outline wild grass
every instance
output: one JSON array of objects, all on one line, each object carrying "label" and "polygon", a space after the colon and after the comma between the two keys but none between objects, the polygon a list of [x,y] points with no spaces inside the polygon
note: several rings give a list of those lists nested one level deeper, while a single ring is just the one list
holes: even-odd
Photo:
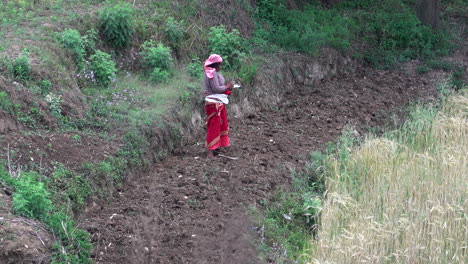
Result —
[{"label": "wild grass", "polygon": [[467,263],[468,231],[467,203],[468,161],[468,96],[466,92],[448,97],[439,111],[434,108],[417,108],[400,130],[379,138],[371,137],[359,146],[350,149],[349,155],[344,158],[336,156],[329,159],[329,167],[327,183],[327,193],[321,218],[321,224],[317,240],[311,241],[311,263]]}]

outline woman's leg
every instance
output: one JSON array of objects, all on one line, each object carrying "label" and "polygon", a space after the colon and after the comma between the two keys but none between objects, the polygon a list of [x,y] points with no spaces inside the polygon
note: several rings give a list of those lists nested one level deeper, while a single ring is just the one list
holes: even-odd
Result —
[{"label": "woman's leg", "polygon": [[206,140],[206,146],[208,150],[207,157],[212,159],[214,156],[213,150],[220,146],[220,137],[221,125],[221,121],[216,104],[205,104],[205,109],[207,117],[206,124],[207,129]]}]

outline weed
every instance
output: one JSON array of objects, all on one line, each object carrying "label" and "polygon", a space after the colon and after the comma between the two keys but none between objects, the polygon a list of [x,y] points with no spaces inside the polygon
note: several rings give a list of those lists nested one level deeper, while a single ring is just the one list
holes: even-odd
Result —
[{"label": "weed", "polygon": [[240,78],[242,83],[245,84],[246,84],[252,81],[254,78],[256,74],[258,69],[258,65],[249,61],[245,60],[241,65],[239,70],[238,75]]},{"label": "weed", "polygon": [[78,142],[82,141],[81,140],[81,136],[79,134],[75,134],[70,137],[75,141]]}]

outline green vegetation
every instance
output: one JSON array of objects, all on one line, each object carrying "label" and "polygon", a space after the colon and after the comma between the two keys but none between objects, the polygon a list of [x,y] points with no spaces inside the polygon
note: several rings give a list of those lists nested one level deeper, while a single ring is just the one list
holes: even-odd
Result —
[{"label": "green vegetation", "polygon": [[292,259],[304,263],[308,257],[302,253],[310,248],[310,238],[312,233],[316,232],[318,225],[319,216],[322,209],[322,197],[324,185],[323,179],[321,174],[323,169],[324,155],[317,152],[311,155],[311,160],[306,169],[302,172],[293,173],[292,189],[281,189],[276,191],[272,199],[267,202],[262,202],[262,206],[253,210],[252,213],[257,223],[258,227],[257,231],[262,239],[261,250],[262,254],[274,259],[276,263],[288,263],[287,261]]},{"label": "green vegetation", "polygon": [[170,48],[165,46],[161,43],[156,44],[152,41],[146,41],[142,46],[142,50],[141,54],[143,61],[144,65],[148,68],[149,72],[149,79],[155,83],[167,81],[172,74],[172,69],[173,59]]},{"label": "green vegetation", "polygon": [[107,87],[115,79],[115,75],[117,71],[115,63],[112,59],[110,54],[99,50],[97,50],[96,53],[91,56],[90,55],[89,78],[94,81],[102,87]]},{"label": "green vegetation", "polygon": [[19,55],[16,59],[12,61],[11,68],[14,78],[21,82],[25,82],[29,80],[30,79],[31,69],[28,53],[27,51],[23,51],[23,53]]},{"label": "green vegetation", "polygon": [[288,9],[285,0],[263,0],[257,2],[257,9],[256,14],[258,22],[254,40],[260,46],[264,46],[265,41],[275,44],[279,48],[298,51],[313,54],[317,54],[322,46],[330,46],[340,50],[354,53],[371,64],[377,66],[389,67],[400,61],[406,61],[417,58],[428,59],[447,54],[452,47],[447,33],[443,30],[437,31],[421,24],[414,12],[406,2],[390,0],[380,1],[344,1],[339,3],[332,8],[325,9],[316,4],[305,5],[303,10]]},{"label": "green vegetation", "polygon": [[0,109],[4,110],[4,111],[12,113],[14,109],[14,107],[9,97],[9,95],[7,92],[3,91],[1,91],[0,94]]},{"label": "green vegetation", "polygon": [[[318,264],[324,261],[358,263],[363,259],[373,259],[378,262],[396,262],[419,263],[429,259],[436,263],[463,263],[466,258],[463,253],[466,242],[466,232],[459,232],[467,225],[466,210],[466,156],[468,144],[466,134],[468,130],[466,119],[468,111],[468,98],[466,94],[449,96],[438,113],[433,107],[424,108],[418,107],[412,112],[412,118],[405,123],[400,130],[389,133],[384,138],[370,138],[359,146],[355,146],[348,157],[343,160],[333,156],[329,161],[327,180],[328,196],[324,203],[321,220],[321,227],[316,241],[312,241],[313,249],[310,255]],[[352,175],[358,182],[348,180]]]},{"label": "green vegetation", "polygon": [[[92,247],[88,233],[82,230],[77,228],[75,223],[68,214],[66,208],[62,206],[61,198],[66,197],[72,198],[73,191],[84,192],[81,188],[72,190],[67,189],[63,190],[59,188],[71,186],[60,184],[68,181],[67,177],[61,178],[63,172],[55,172],[51,180],[34,171],[26,172],[12,176],[4,170],[2,165],[0,168],[0,183],[13,187],[14,191],[12,202],[12,207],[15,213],[44,222],[55,235],[57,239],[54,244],[54,251],[52,255],[52,263],[91,263],[90,256],[90,251]],[[50,194],[47,189],[51,189],[58,192]],[[53,188],[46,188],[47,185],[53,185]],[[67,183],[72,184],[73,180]],[[78,200],[79,203],[85,200]],[[56,200],[58,203],[51,203]],[[63,170],[63,166],[58,169]],[[79,185],[75,187],[83,187]]]},{"label": "green vegetation", "polygon": [[115,48],[123,48],[128,46],[131,44],[132,38],[134,31],[134,26],[133,15],[134,11],[130,4],[126,3],[121,3],[113,4],[112,1],[107,3],[99,13],[99,20],[100,24],[99,28],[101,33],[104,37],[106,42],[110,45]]},{"label": "green vegetation", "polygon": [[241,37],[239,31],[234,29],[230,32],[228,32],[225,26],[218,26],[216,27],[211,27],[208,34],[209,46],[212,52],[212,53],[216,53],[222,56],[225,64],[230,68],[238,68],[241,64],[246,51],[248,46],[246,40]]},{"label": "green vegetation", "polygon": [[84,57],[86,53],[85,48],[85,46],[81,35],[77,30],[68,28],[64,31],[58,35],[59,40],[62,44],[64,48],[68,49],[71,53],[75,61],[78,65],[82,65],[84,62]]},{"label": "green vegetation", "polygon": [[383,263],[390,259],[394,262],[416,263],[431,259],[438,263],[463,262],[465,235],[461,231],[468,221],[463,217],[466,206],[464,201],[466,174],[467,132],[468,98],[465,91],[460,94],[449,92],[452,85],[449,80],[440,84],[440,91],[446,91],[440,105],[417,105],[412,108],[409,118],[398,130],[389,131],[381,137],[371,136],[361,142],[347,129],[336,144],[330,143],[327,149],[327,155],[312,153],[310,162],[304,172],[293,174],[292,190],[279,190],[270,202],[264,202],[260,208],[254,210],[265,255],[279,263],[295,260],[299,263],[323,263],[330,261],[337,263],[359,263],[364,259],[372,259]]}]

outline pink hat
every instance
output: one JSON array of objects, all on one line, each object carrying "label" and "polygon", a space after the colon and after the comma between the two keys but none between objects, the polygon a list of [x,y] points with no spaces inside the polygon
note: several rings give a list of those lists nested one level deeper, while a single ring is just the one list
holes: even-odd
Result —
[{"label": "pink hat", "polygon": [[204,62],[204,69],[206,76],[210,79],[214,78],[214,77],[213,73],[217,70],[215,68],[209,67],[207,66],[216,63],[221,63],[223,60],[221,56],[217,54],[211,54],[208,59]]}]

